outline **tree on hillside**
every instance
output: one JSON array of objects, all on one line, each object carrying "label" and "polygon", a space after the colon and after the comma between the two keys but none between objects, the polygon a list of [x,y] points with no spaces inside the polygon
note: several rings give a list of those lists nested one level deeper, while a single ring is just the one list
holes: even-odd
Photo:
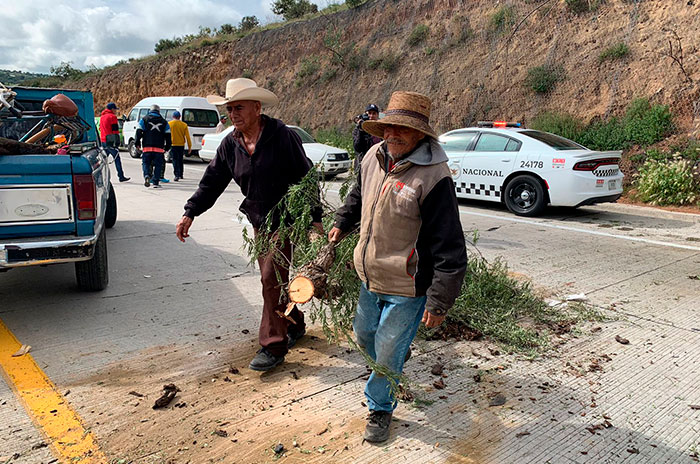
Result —
[{"label": "tree on hillside", "polygon": [[217,35],[229,35],[234,34],[238,31],[236,27],[232,25],[227,23],[220,26],[219,30],[217,31]]},{"label": "tree on hillside", "polygon": [[314,13],[318,11],[317,5],[311,3],[307,0],[275,0],[272,4],[272,10],[274,14],[282,15],[286,21],[299,18],[309,13]]},{"label": "tree on hillside", "polygon": [[244,16],[240,22],[238,28],[242,32],[247,32],[259,26],[259,22],[256,16]]},{"label": "tree on hillside", "polygon": [[74,79],[79,77],[85,73],[80,70],[73,67],[71,62],[62,62],[57,66],[50,66],[50,72],[54,75],[63,79]]},{"label": "tree on hillside", "polygon": [[177,38],[169,39],[165,38],[159,40],[154,47],[154,51],[157,53],[170,49],[177,48],[183,44],[182,38]]}]

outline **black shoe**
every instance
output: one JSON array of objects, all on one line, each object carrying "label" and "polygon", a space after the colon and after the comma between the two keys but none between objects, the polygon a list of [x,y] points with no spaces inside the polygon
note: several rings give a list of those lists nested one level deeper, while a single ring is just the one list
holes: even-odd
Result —
[{"label": "black shoe", "polygon": [[305,328],[300,331],[300,332],[293,330],[291,326],[288,330],[287,341],[287,345],[288,349],[291,349],[305,334]]},{"label": "black shoe", "polygon": [[390,433],[390,426],[393,412],[384,411],[371,411],[364,435],[364,440],[374,443],[378,443],[386,441],[389,437]]},{"label": "black shoe", "polygon": [[265,348],[261,348],[251,362],[250,361],[249,368],[258,371],[267,371],[272,369],[280,364],[284,361],[284,356],[275,356],[267,351]]},{"label": "black shoe", "polygon": [[150,180],[147,176],[144,180],[144,186],[146,187],[150,187]]},{"label": "black shoe", "polygon": [[176,176],[173,180],[176,182],[177,182],[181,179],[180,178]]},{"label": "black shoe", "polygon": [[154,184],[153,187],[154,189],[158,188],[162,188],[163,187],[159,184]]},{"label": "black shoe", "polygon": [[130,178],[128,177],[123,177],[119,179],[119,182],[125,182],[130,180]]}]

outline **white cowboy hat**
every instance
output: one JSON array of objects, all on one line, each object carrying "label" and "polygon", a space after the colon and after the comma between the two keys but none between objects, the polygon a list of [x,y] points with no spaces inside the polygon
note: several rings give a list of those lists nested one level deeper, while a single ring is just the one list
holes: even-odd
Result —
[{"label": "white cowboy hat", "polygon": [[206,97],[208,102],[215,105],[223,105],[229,102],[245,100],[259,101],[264,106],[273,106],[279,103],[279,98],[272,92],[266,89],[257,86],[256,82],[250,79],[244,78],[237,78],[227,80],[225,97],[214,95],[210,95]]}]

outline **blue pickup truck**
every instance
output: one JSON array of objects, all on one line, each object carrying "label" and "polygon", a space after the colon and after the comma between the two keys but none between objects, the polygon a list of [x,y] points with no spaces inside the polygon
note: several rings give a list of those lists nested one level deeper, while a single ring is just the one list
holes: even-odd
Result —
[{"label": "blue pickup truck", "polygon": [[[5,88],[4,107],[0,107],[0,273],[17,267],[74,262],[78,288],[95,292],[106,288],[109,279],[106,234],[105,230],[115,225],[117,213],[116,197],[110,179],[107,153],[100,147],[94,124],[93,98],[90,92],[66,90],[15,87],[10,89]],[[77,109],[77,115],[54,114],[47,100],[56,98],[59,93],[69,98]]]}]

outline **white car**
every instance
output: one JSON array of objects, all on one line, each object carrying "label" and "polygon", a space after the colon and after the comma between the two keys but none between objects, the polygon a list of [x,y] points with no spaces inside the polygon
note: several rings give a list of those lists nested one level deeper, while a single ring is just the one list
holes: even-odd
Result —
[{"label": "white car", "polygon": [[[302,129],[296,126],[287,126],[298,134],[301,139],[304,150],[308,158],[316,165],[318,169],[322,170],[326,178],[331,178],[338,174],[348,171],[351,167],[351,163],[347,151],[328,145],[316,142],[311,135]],[[206,134],[203,139],[202,144],[202,148],[199,153],[199,157],[203,160],[207,162],[211,161],[215,156],[220,143],[226,136],[234,130],[232,126],[217,134]]]},{"label": "white car", "polygon": [[458,198],[503,202],[512,213],[522,216],[534,216],[542,212],[547,205],[575,207],[605,202],[614,202],[623,194],[623,175],[619,167],[621,151],[593,151],[568,139],[550,133],[522,128],[517,123],[481,122],[478,126],[454,130],[439,136],[439,142],[447,154]]}]

